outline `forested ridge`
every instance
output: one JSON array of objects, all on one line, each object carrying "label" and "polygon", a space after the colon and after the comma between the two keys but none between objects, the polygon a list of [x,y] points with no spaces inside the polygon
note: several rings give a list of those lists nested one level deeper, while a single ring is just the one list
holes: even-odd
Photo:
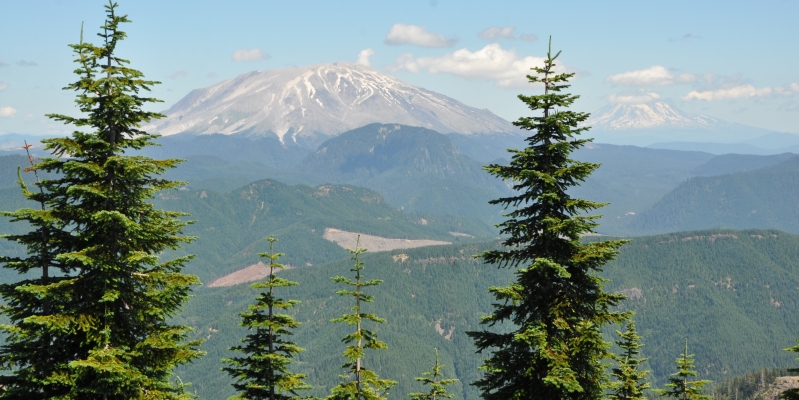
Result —
[{"label": "forested ridge", "polygon": [[[701,377],[719,382],[755,369],[792,366],[794,356],[782,350],[795,342],[795,327],[799,322],[799,297],[795,296],[799,282],[799,236],[771,230],[709,230],[635,238],[623,247],[617,260],[607,264],[602,276],[612,280],[607,289],[628,295],[621,308],[636,311],[636,323],[644,345],[641,353],[650,360],[643,366],[652,370],[652,387],[659,387],[672,372],[674,358],[681,352],[683,339],[687,337]],[[450,386],[458,398],[474,398],[478,396],[469,383],[477,378],[480,359],[464,332],[475,329],[481,315],[485,315],[493,301],[484,288],[505,283],[512,277],[511,270],[486,266],[470,256],[494,247],[498,243],[477,243],[363,254],[369,276],[385,280],[369,310],[388,319],[377,330],[389,348],[376,358],[381,375],[400,381],[396,394],[420,390],[412,379],[423,371],[433,348],[438,348],[442,360],[461,381]],[[339,261],[284,271],[280,275],[301,284],[287,291],[285,296],[303,301],[292,315],[305,324],[297,330],[295,340],[308,350],[299,356],[298,370],[309,375],[308,382],[318,388],[334,384],[340,356],[327,350],[336,347],[344,329],[326,322],[349,307],[334,294],[336,287],[327,278],[345,273],[351,263],[345,258]],[[236,326],[236,314],[250,302],[253,292],[247,284],[226,288],[200,288],[180,318],[195,327],[197,336],[209,339],[201,347],[210,354],[180,371],[183,378],[192,381],[201,398],[218,398],[232,390],[224,385],[229,379],[218,371],[219,360],[244,332]],[[619,326],[605,332],[606,340],[613,340]]]}]

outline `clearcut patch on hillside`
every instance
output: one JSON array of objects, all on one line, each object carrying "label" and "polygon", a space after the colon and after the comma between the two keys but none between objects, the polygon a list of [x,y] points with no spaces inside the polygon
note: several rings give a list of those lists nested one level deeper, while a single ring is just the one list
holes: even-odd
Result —
[{"label": "clearcut patch on hillside", "polygon": [[429,246],[452,244],[451,242],[431,240],[397,239],[393,239],[344,231],[333,228],[326,228],[323,237],[327,240],[335,243],[341,247],[347,249],[354,249],[360,234],[360,247],[368,250],[371,252],[378,252],[399,249],[405,249]]},{"label": "clearcut patch on hillside", "polygon": [[[266,278],[269,274],[269,269],[268,265],[262,262],[258,262],[245,268],[224,276],[211,282],[207,287],[222,287],[233,286],[238,284],[260,280]],[[291,265],[285,265],[285,269],[291,269]]]}]

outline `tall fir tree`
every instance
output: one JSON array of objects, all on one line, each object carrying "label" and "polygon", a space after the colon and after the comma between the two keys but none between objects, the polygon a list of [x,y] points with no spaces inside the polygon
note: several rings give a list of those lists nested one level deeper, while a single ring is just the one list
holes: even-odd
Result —
[{"label": "tall fir tree", "polygon": [[494,164],[484,167],[488,172],[510,183],[517,194],[491,201],[510,210],[507,220],[498,225],[504,236],[504,249],[485,252],[479,256],[487,263],[516,269],[516,281],[502,287],[490,287],[490,291],[498,301],[492,314],[483,318],[482,323],[489,327],[506,324],[499,332],[483,331],[469,332],[480,352],[490,352],[483,365],[484,375],[476,383],[485,399],[547,398],[558,399],[595,399],[603,397],[607,379],[605,360],[610,358],[609,344],[603,340],[601,330],[604,325],[622,321],[627,314],[611,310],[624,296],[607,292],[602,288],[606,280],[597,276],[604,264],[613,259],[624,241],[581,242],[581,236],[593,232],[598,216],[585,215],[604,204],[571,197],[567,191],[585,178],[600,165],[570,160],[570,154],[592,140],[577,137],[589,128],[577,126],[590,115],[566,110],[579,97],[561,93],[573,73],[555,73],[555,61],[560,53],[553,55],[550,49],[542,67],[533,68],[538,76],[527,75],[531,83],[543,85],[544,94],[518,97],[533,111],[540,111],[544,115],[520,118],[513,125],[532,133],[527,139],[528,147],[521,150],[508,150],[513,155],[509,165]]},{"label": "tall fir tree", "polygon": [[229,349],[246,354],[246,356],[221,360],[232,366],[222,368],[238,381],[232,385],[241,393],[230,399],[265,400],[286,400],[298,398],[297,391],[311,389],[311,386],[304,383],[305,375],[290,372],[288,367],[296,354],[305,350],[286,338],[293,334],[290,330],[302,325],[286,314],[276,314],[274,309],[289,310],[300,303],[295,300],[285,300],[274,296],[274,288],[297,286],[298,283],[275,276],[275,272],[285,267],[277,262],[283,254],[274,252],[274,243],[278,240],[269,236],[269,252],[258,253],[269,260],[269,274],[266,281],[253,284],[254,289],[269,289],[259,294],[255,303],[250,305],[247,311],[240,314],[242,320],[240,325],[248,328],[252,332],[242,339],[243,344]]},{"label": "tall fir tree", "polygon": [[676,359],[676,363],[678,371],[669,377],[669,383],[665,384],[666,389],[656,389],[651,391],[664,397],[670,397],[683,400],[712,400],[711,396],[703,395],[702,390],[704,386],[712,382],[709,380],[696,380],[692,381],[688,379],[697,376],[694,364],[694,354],[688,354],[687,345],[687,339],[685,339],[684,352]]},{"label": "tall fir tree", "polygon": [[370,303],[374,301],[374,297],[363,292],[364,288],[381,284],[383,280],[364,280],[361,274],[365,265],[360,261],[359,256],[368,250],[360,247],[359,236],[354,249],[347,249],[353,256],[354,266],[350,271],[355,273],[355,280],[340,276],[332,277],[332,281],[351,287],[351,290],[341,290],[336,293],[341,296],[349,296],[354,298],[355,304],[351,309],[352,313],[345,314],[330,321],[336,323],[346,323],[351,326],[355,325],[355,332],[345,336],[342,340],[347,346],[343,354],[346,362],[342,367],[347,371],[347,375],[339,376],[343,381],[331,389],[329,400],[385,400],[388,392],[398,382],[386,379],[381,379],[375,371],[363,367],[364,349],[380,350],[388,348],[384,342],[377,340],[377,336],[373,331],[363,328],[362,323],[368,321],[382,323],[386,321],[373,314],[362,312],[362,303]]},{"label": "tall fir tree", "polygon": [[455,397],[447,392],[446,387],[447,386],[458,381],[458,379],[442,379],[442,375],[441,370],[444,366],[439,363],[439,356],[436,348],[435,355],[435,362],[430,372],[424,372],[422,377],[415,378],[415,380],[421,382],[425,385],[431,387],[427,393],[411,393],[408,395],[411,400],[432,400]]},{"label": "tall fir tree", "polygon": [[641,338],[637,333],[634,322],[632,318],[627,322],[625,332],[615,331],[619,338],[616,342],[622,352],[614,357],[618,363],[616,367],[612,369],[612,375],[615,380],[610,384],[611,390],[608,396],[610,399],[619,400],[646,400],[645,390],[649,388],[651,384],[646,381],[646,376],[651,372],[648,370],[641,370],[641,364],[648,359],[640,357],[640,348],[644,346],[640,342]]},{"label": "tall fir tree", "polygon": [[33,228],[29,233],[4,237],[27,247],[28,256],[0,258],[3,266],[23,274],[36,273],[19,282],[0,285],[0,294],[5,302],[1,312],[11,321],[0,328],[8,336],[0,349],[0,365],[10,372],[0,377],[1,399],[185,399],[193,397],[184,392],[185,385],[173,381],[172,370],[202,355],[198,341],[186,341],[191,328],[170,323],[190,294],[190,286],[200,283],[197,277],[180,272],[190,256],[161,261],[158,256],[194,239],[180,235],[185,223],[178,218],[187,214],[156,209],[149,201],[158,191],[177,188],[180,184],[157,177],[180,160],[155,160],[141,156],[127,156],[123,153],[150,145],[156,136],[140,130],[141,124],[163,115],[142,110],[145,106],[158,100],[140,95],[158,82],[146,80],[141,72],[128,67],[129,62],[115,55],[117,44],[127,36],[118,27],[129,19],[116,14],[117,3],[109,3],[100,46],[82,42],[71,46],[76,56],[78,81],[64,88],[78,92],[76,102],[83,116],[78,118],[56,114],[47,117],[78,127],[70,137],[42,140],[56,158],[41,159],[33,168],[57,176],[37,183],[40,189],[29,191],[23,183],[23,195],[43,206],[3,213],[14,221],[25,221]]}]

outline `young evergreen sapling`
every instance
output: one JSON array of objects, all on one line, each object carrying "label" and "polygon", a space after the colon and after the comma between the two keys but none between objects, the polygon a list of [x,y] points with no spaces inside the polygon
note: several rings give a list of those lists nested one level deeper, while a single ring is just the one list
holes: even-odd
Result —
[{"label": "young evergreen sapling", "polygon": [[497,301],[492,314],[483,318],[482,323],[489,327],[505,324],[511,325],[497,332],[486,330],[468,333],[474,340],[478,351],[490,353],[483,366],[484,376],[475,383],[486,400],[501,400],[521,398],[586,399],[603,398],[608,379],[604,362],[612,356],[601,332],[603,326],[623,321],[627,314],[612,309],[625,296],[606,292],[603,288],[605,280],[597,276],[604,264],[615,258],[623,240],[582,243],[582,236],[594,230],[598,216],[586,215],[604,204],[571,197],[568,190],[584,180],[600,165],[572,160],[570,154],[592,140],[577,137],[589,128],[580,126],[590,115],[566,110],[579,97],[561,93],[574,73],[556,73],[555,62],[560,53],[552,55],[551,46],[543,66],[533,68],[538,76],[528,75],[529,82],[542,85],[544,94],[518,97],[533,111],[540,111],[543,115],[519,118],[513,125],[532,133],[527,139],[528,147],[521,150],[508,150],[512,155],[510,165],[491,164],[484,168],[490,173],[510,183],[517,194],[491,201],[508,208],[507,220],[498,225],[505,237],[503,249],[487,251],[479,256],[487,263],[516,269],[516,281],[506,286],[489,288]]},{"label": "young evergreen sapling", "polygon": [[0,349],[0,365],[10,372],[0,377],[3,399],[185,399],[193,397],[183,391],[186,385],[172,381],[173,369],[202,355],[198,341],[186,341],[191,328],[170,322],[190,296],[190,286],[200,283],[197,277],[180,272],[191,255],[161,262],[159,255],[194,239],[180,235],[187,223],[178,219],[187,214],[155,209],[150,200],[161,190],[175,189],[183,183],[164,180],[157,176],[180,163],[178,159],[156,160],[142,156],[129,156],[124,153],[151,145],[157,136],[141,131],[141,124],[164,115],[142,110],[147,104],[159,101],[140,94],[159,82],[146,80],[141,72],[129,67],[129,62],[116,55],[117,44],[127,36],[118,27],[130,19],[116,14],[117,3],[106,5],[107,18],[100,34],[103,43],[95,45],[81,41],[71,47],[76,55],[78,81],[65,87],[78,93],[76,103],[83,115],[79,118],[50,113],[49,118],[77,127],[70,137],[42,140],[55,158],[41,159],[32,169],[53,173],[54,178],[42,179],[36,192],[22,188],[25,196],[40,206],[4,213],[15,221],[25,221],[33,228],[29,233],[4,237],[27,247],[28,257],[0,257],[3,266],[23,274],[41,269],[42,275],[0,285],[4,305],[1,311],[10,323],[1,327],[7,339]]},{"label": "young evergreen sapling", "polygon": [[430,372],[424,372],[422,377],[415,378],[415,380],[431,387],[428,393],[410,393],[408,396],[413,400],[434,400],[442,398],[451,398],[455,395],[447,393],[446,386],[458,381],[458,379],[441,379],[441,370],[444,366],[439,363],[439,356],[436,348],[435,355],[435,362]]},{"label": "young evergreen sapling", "polygon": [[711,397],[702,394],[702,387],[712,382],[709,380],[703,380],[689,381],[689,378],[697,376],[694,365],[694,354],[688,354],[687,347],[687,339],[685,339],[684,351],[676,360],[678,371],[669,377],[669,383],[665,384],[666,389],[656,389],[651,391],[665,397],[670,397],[683,400],[711,400]]},{"label": "young evergreen sapling", "polygon": [[298,283],[275,276],[275,272],[285,267],[277,262],[283,253],[275,253],[273,246],[277,239],[268,237],[269,251],[258,255],[269,259],[269,274],[266,281],[253,284],[254,289],[269,289],[259,294],[254,304],[249,305],[248,310],[240,314],[242,320],[240,325],[248,328],[250,333],[240,341],[244,344],[229,349],[246,355],[222,360],[231,365],[222,369],[238,380],[233,385],[240,393],[231,399],[264,400],[287,400],[297,398],[297,391],[311,389],[311,386],[304,383],[305,375],[290,372],[288,368],[293,357],[304,350],[285,338],[293,333],[289,330],[301,325],[290,316],[285,314],[276,314],[274,309],[289,310],[300,303],[295,300],[285,300],[275,297],[274,288],[296,286]]},{"label": "young evergreen sapling", "polygon": [[612,376],[616,379],[610,384],[611,391],[608,396],[610,399],[619,400],[647,400],[644,391],[650,387],[650,383],[646,382],[646,376],[651,372],[648,370],[640,370],[641,364],[648,359],[640,357],[640,348],[644,346],[638,342],[642,339],[637,333],[634,322],[631,317],[627,323],[625,332],[616,331],[617,335],[621,338],[615,343],[621,348],[622,352],[614,357],[618,363],[618,366],[612,369]]},{"label": "young evergreen sapling", "polygon": [[343,354],[346,363],[342,366],[349,374],[340,376],[343,381],[331,389],[331,394],[327,399],[334,400],[385,400],[389,389],[396,385],[396,381],[380,378],[377,373],[369,369],[364,368],[362,363],[365,349],[387,349],[386,343],[378,340],[375,333],[362,327],[362,322],[366,320],[378,323],[384,323],[384,319],[372,314],[362,312],[362,303],[372,303],[375,297],[363,293],[363,288],[379,285],[383,280],[363,280],[361,273],[365,265],[359,259],[360,254],[365,253],[366,249],[360,247],[359,236],[354,249],[347,249],[353,256],[354,266],[350,271],[355,273],[355,280],[339,276],[330,278],[335,282],[351,287],[351,290],[341,290],[336,293],[341,296],[350,296],[354,298],[355,304],[351,309],[353,313],[345,314],[330,321],[336,323],[346,323],[351,326],[355,325],[355,332],[345,336],[342,341],[348,344]]}]

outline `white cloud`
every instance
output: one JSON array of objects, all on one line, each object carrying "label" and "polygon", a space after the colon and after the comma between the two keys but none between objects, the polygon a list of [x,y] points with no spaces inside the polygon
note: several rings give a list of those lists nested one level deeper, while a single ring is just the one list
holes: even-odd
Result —
[{"label": "white cloud", "polygon": [[188,72],[184,70],[180,70],[173,73],[169,76],[170,79],[175,80],[180,78],[184,78],[188,76]]},{"label": "white cloud", "polygon": [[386,37],[384,42],[389,45],[397,45],[408,44],[426,47],[451,47],[457,42],[456,38],[447,39],[444,35],[428,32],[424,26],[412,25],[398,23],[393,25]]},{"label": "white cloud", "polygon": [[799,84],[793,83],[785,87],[767,87],[757,88],[750,84],[743,84],[735,86],[712,90],[699,91],[695,90],[690,92],[681,98],[684,100],[702,100],[709,101],[729,99],[743,99],[752,98],[761,99],[772,96],[776,96],[791,97],[799,94]]},{"label": "white cloud", "polygon": [[4,62],[2,58],[0,58],[0,67],[3,67],[8,65],[8,64]]},{"label": "white cloud", "polygon": [[500,38],[509,39],[515,39],[514,32],[515,26],[503,27],[492,26],[481,31],[478,36],[488,39],[495,40]]},{"label": "white cloud", "polygon": [[358,58],[356,64],[361,65],[370,66],[370,57],[375,54],[375,51],[371,48],[366,48],[359,53]]},{"label": "white cloud", "polygon": [[652,92],[640,92],[638,93],[626,93],[612,94],[607,97],[608,101],[613,104],[643,104],[650,103],[656,101],[660,99],[660,95],[656,93]]},{"label": "white cloud", "polygon": [[795,95],[799,94],[799,83],[792,83],[786,87],[775,87],[774,90],[775,94],[780,95],[786,97],[791,97]]},{"label": "white cloud", "polygon": [[683,83],[690,83],[696,81],[697,77],[692,74],[683,74],[676,77],[674,73],[663,66],[656,65],[646,69],[631,71],[609,76],[605,80],[605,82],[617,86],[644,87],[673,85]]},{"label": "white cloud", "polygon": [[24,67],[27,67],[38,66],[38,63],[32,61],[20,60],[18,62],[17,60],[17,65]]},{"label": "white cloud", "polygon": [[[391,69],[396,70],[404,69],[415,73],[426,70],[432,73],[444,73],[451,74],[468,79],[481,79],[495,82],[498,86],[509,88],[528,87],[529,82],[525,75],[534,73],[529,68],[543,65],[544,58],[529,56],[522,58],[512,50],[503,50],[499,44],[492,43],[479,50],[472,52],[465,48],[445,55],[441,57],[421,57],[416,59],[409,53],[401,55]],[[562,72],[567,71],[559,64],[555,71]]]},{"label": "white cloud", "polygon": [[0,92],[4,91],[9,85],[7,83],[0,81]]},{"label": "white cloud", "polygon": [[531,42],[534,42],[538,40],[538,36],[535,34],[521,34],[519,37],[520,40]]},{"label": "white cloud", "polygon": [[267,54],[262,50],[257,48],[249,49],[241,49],[237,50],[232,53],[231,58],[234,61],[251,61],[262,60],[267,59],[272,57],[268,54]]},{"label": "white cloud", "polygon": [[13,117],[17,112],[17,110],[11,107],[4,107],[0,108],[0,117],[6,118]]}]

